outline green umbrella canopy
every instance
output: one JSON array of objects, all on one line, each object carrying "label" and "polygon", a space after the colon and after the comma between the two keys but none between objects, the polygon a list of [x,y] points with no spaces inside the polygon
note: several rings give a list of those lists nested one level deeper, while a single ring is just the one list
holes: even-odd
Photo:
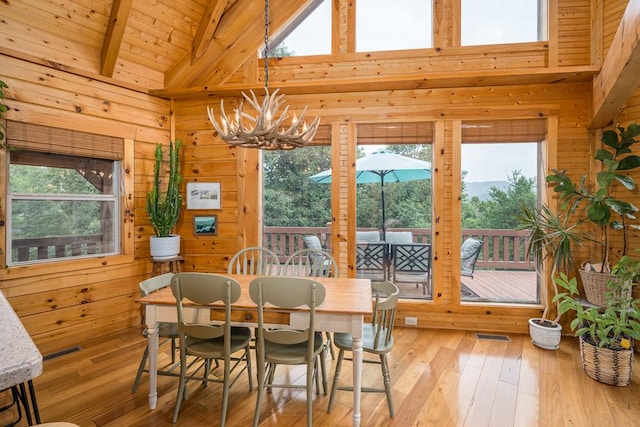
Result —
[{"label": "green umbrella canopy", "polygon": [[[385,207],[384,184],[391,182],[406,182],[418,180],[431,179],[431,163],[425,161],[404,156],[390,152],[386,150],[378,150],[369,155],[359,159],[356,162],[356,184],[369,183],[381,183],[382,223],[383,239],[386,239],[385,214]],[[331,169],[318,173],[308,178],[319,183],[331,183],[332,175]]]}]

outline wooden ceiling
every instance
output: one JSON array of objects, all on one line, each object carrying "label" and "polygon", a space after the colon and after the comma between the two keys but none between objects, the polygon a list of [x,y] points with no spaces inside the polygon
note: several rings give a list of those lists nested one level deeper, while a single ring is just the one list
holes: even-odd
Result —
[{"label": "wooden ceiling", "polygon": [[[0,6],[0,35],[5,42],[0,42],[0,52],[125,86],[148,90],[177,90],[181,87],[220,86],[248,60],[255,58],[264,40],[264,2],[259,0],[4,0]],[[270,33],[275,34],[313,4],[314,0],[270,0]]]}]

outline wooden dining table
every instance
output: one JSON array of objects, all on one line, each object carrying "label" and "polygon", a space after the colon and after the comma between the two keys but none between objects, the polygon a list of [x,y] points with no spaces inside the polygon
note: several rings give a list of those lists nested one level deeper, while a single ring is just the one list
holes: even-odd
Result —
[{"label": "wooden dining table", "polygon": [[[318,331],[340,332],[353,334],[353,426],[359,426],[361,418],[360,408],[361,386],[363,356],[362,341],[365,317],[372,314],[373,308],[371,285],[370,279],[346,278],[312,278],[326,288],[326,297],[324,302],[316,308],[316,327]],[[155,409],[157,402],[157,362],[159,338],[158,333],[158,322],[177,322],[176,301],[168,287],[151,294],[137,298],[136,301],[144,306],[145,318],[148,336],[149,376],[149,407]],[[251,299],[249,293],[249,283],[260,276],[225,274],[236,281],[241,285],[241,296],[232,307],[232,323],[240,325],[257,327],[257,306]],[[309,312],[307,306],[285,311],[265,310],[265,322],[295,329],[307,328]],[[192,304],[185,300],[184,307],[186,318],[195,321],[224,320],[223,304],[215,304],[204,306]]]}]

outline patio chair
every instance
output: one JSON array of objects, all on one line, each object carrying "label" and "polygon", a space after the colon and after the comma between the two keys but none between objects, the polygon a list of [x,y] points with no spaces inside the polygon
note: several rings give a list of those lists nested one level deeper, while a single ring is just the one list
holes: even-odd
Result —
[{"label": "patio chair", "polygon": [[[389,371],[386,355],[392,350],[394,342],[392,334],[394,326],[397,304],[399,296],[399,289],[395,284],[386,281],[372,284],[375,300],[373,317],[372,322],[364,325],[363,352],[379,356],[379,360],[364,359],[362,363],[376,363],[381,365],[384,389],[364,387],[360,388],[362,392],[385,392],[390,416],[394,418],[394,411],[392,399]],[[337,390],[346,390],[353,391],[353,387],[339,386],[339,378],[343,360],[353,360],[345,357],[345,351],[353,351],[353,336],[348,333],[334,333],[334,344],[339,350],[328,407],[330,413],[334,403],[335,394]]]},{"label": "patio chair", "polygon": [[229,263],[227,273],[230,274],[253,275],[276,275],[280,274],[280,262],[277,254],[269,249],[264,247],[249,247],[239,251],[234,255]]},{"label": "patio chair", "polygon": [[474,273],[477,260],[482,249],[483,241],[471,237],[466,239],[463,243],[461,247],[461,276],[469,277],[473,278]]},{"label": "patio chair", "polygon": [[[222,395],[222,405],[219,426],[225,425],[230,388],[245,370],[247,371],[249,391],[253,389],[250,349],[251,331],[248,327],[231,326],[231,305],[239,299],[241,292],[239,283],[228,277],[211,273],[177,273],[172,279],[172,291],[176,299],[180,342],[180,381],[172,421],[176,424],[182,400],[187,400],[187,381],[192,380],[202,381],[204,387],[210,382],[221,383],[223,388]],[[205,305],[219,302],[224,305],[225,319],[223,323],[212,323],[208,321],[191,319],[192,315],[184,312],[182,300],[188,300],[196,304]],[[201,377],[194,370],[186,371],[190,366],[187,356],[194,356],[205,360]],[[209,376],[212,360],[223,360],[223,374],[216,376]]]},{"label": "patio chair", "polygon": [[431,255],[431,244],[411,243],[413,244],[396,244],[392,245],[392,259],[393,283],[415,283],[417,287],[422,285],[423,295],[431,294],[430,283]]},{"label": "patio chair", "polygon": [[366,242],[366,243],[356,243],[356,275],[360,278],[367,278],[373,281],[383,281],[388,279],[389,259],[388,244],[385,242]]},{"label": "patio chair", "polygon": [[[176,344],[178,337],[178,327],[177,323],[169,322],[162,322],[158,323],[158,336],[162,339],[159,346],[170,340],[171,344],[171,364],[165,369],[157,369],[157,375],[174,376],[180,376],[176,372],[172,372],[177,368],[175,359],[176,349]],[[140,292],[141,296],[145,296],[149,294],[165,287],[170,286],[174,273],[169,272],[164,274],[146,279],[139,283]],[[148,356],[148,347],[145,347],[131,392],[136,393],[143,373],[149,372],[146,367]],[[145,327],[142,335],[147,339],[148,333]]]},{"label": "patio chair", "polygon": [[[257,427],[260,420],[260,412],[264,396],[265,389],[269,391],[273,388],[299,388],[306,389],[307,409],[307,426],[312,427],[312,404],[314,377],[317,381],[317,361],[324,365],[324,358],[318,356],[323,352],[324,346],[320,331],[315,333],[315,309],[325,301],[326,291],[323,285],[311,279],[292,277],[261,277],[253,280],[250,284],[249,290],[251,298],[258,306],[258,330],[256,350],[256,357],[258,373],[258,392],[253,425]],[[305,306],[309,308],[308,321],[304,329],[291,330],[274,328],[265,323],[264,312],[265,304],[270,308],[295,308]],[[294,365],[306,365],[306,380],[305,384],[275,383],[274,367],[279,364]],[[326,378],[323,378],[324,391],[326,395]],[[322,365],[321,372],[326,372]]]}]

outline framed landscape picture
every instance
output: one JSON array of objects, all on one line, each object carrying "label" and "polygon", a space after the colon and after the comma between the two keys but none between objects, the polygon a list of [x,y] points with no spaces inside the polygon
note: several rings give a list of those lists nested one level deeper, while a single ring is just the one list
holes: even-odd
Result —
[{"label": "framed landscape picture", "polygon": [[210,209],[221,209],[221,198],[220,183],[209,183],[191,182],[187,184],[187,209],[199,209],[203,210]]},{"label": "framed landscape picture", "polygon": [[193,217],[193,232],[195,236],[204,235],[217,235],[217,215],[197,215]]}]

